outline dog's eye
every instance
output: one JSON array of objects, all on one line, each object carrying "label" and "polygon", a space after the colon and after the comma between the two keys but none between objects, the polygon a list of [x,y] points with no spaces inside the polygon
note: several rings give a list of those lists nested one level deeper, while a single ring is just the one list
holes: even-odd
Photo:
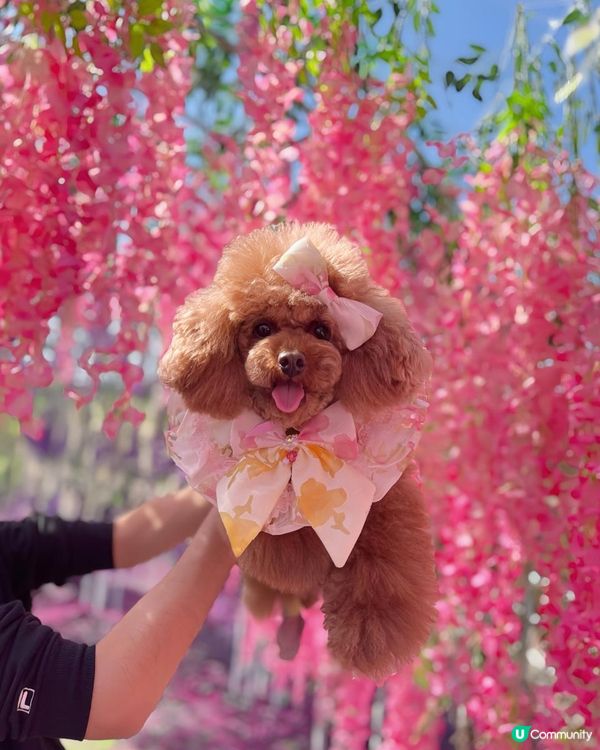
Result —
[{"label": "dog's eye", "polygon": [[320,339],[329,341],[331,337],[331,332],[328,326],[320,322],[316,322],[312,327],[312,332],[316,337]]},{"label": "dog's eye", "polygon": [[254,326],[253,333],[255,337],[260,338],[265,338],[269,336],[273,333],[274,329],[273,325],[270,322],[262,321]]}]

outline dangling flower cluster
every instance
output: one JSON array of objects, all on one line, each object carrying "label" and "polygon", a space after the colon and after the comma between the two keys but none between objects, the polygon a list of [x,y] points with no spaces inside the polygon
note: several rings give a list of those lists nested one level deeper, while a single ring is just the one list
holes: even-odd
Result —
[{"label": "dangling flower cluster", "polygon": [[[0,184],[2,269],[0,305],[0,348],[6,353],[0,363],[0,408],[19,419],[24,430],[36,433],[41,426],[32,418],[32,388],[50,385],[54,378],[71,383],[75,360],[88,379],[84,388],[69,390],[79,405],[92,399],[103,373],[120,374],[124,389],[105,422],[105,430],[114,435],[123,419],[138,423],[144,416],[129,404],[133,388],[143,377],[139,354],[147,348],[149,332],[158,315],[155,305],[161,300],[168,315],[185,294],[210,279],[221,239],[216,228],[205,238],[213,213],[197,205],[194,220],[181,227],[195,193],[186,182],[185,143],[179,122],[189,85],[188,40],[180,29],[188,25],[192,9],[185,3],[171,2],[165,10],[169,30],[163,35],[164,61],[149,75],[140,74],[128,55],[135,26],[129,15],[136,6],[125,4],[122,15],[111,11],[107,2],[88,3],[76,45],[66,46],[59,38],[43,35],[36,25],[40,18],[57,16],[54,2],[37,2],[37,17],[24,20],[25,28],[0,48]],[[56,345],[45,347],[50,333]]]}]

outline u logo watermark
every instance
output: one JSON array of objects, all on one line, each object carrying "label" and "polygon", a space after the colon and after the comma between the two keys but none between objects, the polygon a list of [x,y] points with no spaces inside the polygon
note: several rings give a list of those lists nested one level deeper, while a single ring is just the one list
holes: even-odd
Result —
[{"label": "u logo watermark", "polygon": [[516,742],[521,743],[530,738],[533,740],[543,739],[551,739],[563,741],[566,740],[574,740],[590,742],[593,736],[593,732],[584,729],[572,730],[548,731],[543,731],[536,729],[532,729],[532,725],[517,725],[512,729],[511,736]]},{"label": "u logo watermark", "polygon": [[516,725],[512,730],[512,738],[517,742],[524,742],[528,738],[531,729],[531,725]]}]

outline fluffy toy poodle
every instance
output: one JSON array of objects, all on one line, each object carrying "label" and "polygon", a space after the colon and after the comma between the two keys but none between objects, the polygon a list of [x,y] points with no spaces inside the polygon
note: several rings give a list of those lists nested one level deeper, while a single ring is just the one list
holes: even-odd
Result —
[{"label": "fluffy toy poodle", "polygon": [[[223,253],[212,285],[189,296],[176,315],[172,341],[160,364],[160,379],[178,394],[190,415],[208,415],[216,425],[227,426],[247,414],[257,423],[275,425],[288,440],[294,440],[325,411],[339,408],[354,419],[359,452],[363,427],[379,419],[394,431],[393,417],[398,409],[411,404],[428,382],[432,360],[411,327],[402,303],[373,282],[358,248],[329,225],[290,223],[257,230],[234,240]],[[344,564],[335,561],[312,524],[296,522],[287,533],[270,532],[266,523],[250,534],[237,551],[245,582],[245,601],[255,616],[267,616],[278,601],[290,612],[296,602],[307,607],[322,596],[329,651],[343,667],[378,679],[387,676],[418,652],[432,629],[437,588],[428,521],[414,463],[408,454],[379,497],[367,503],[357,538]],[[326,296],[289,282],[278,267],[289,249],[303,243],[321,257],[328,287]],[[340,316],[323,300],[328,296],[360,303],[377,321],[359,345],[348,343]],[[343,459],[324,458],[313,445],[311,449],[330,478]],[[245,477],[253,477],[274,467],[262,460],[249,468]],[[228,461],[237,461],[229,444],[219,451]],[[220,514],[235,523],[244,511],[236,509],[235,514]],[[320,500],[317,492],[311,511],[318,518]],[[228,474],[228,489],[243,462]],[[322,487],[314,478],[307,478],[303,486]],[[292,480],[285,476],[286,492],[293,495]],[[206,483],[198,479],[195,485],[206,492]],[[288,451],[288,464],[296,458]]]}]

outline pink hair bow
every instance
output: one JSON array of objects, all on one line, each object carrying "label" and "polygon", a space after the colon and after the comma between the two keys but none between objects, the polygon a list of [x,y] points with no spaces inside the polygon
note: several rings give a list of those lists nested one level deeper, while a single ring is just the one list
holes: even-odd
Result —
[{"label": "pink hair bow", "polygon": [[304,237],[291,245],[274,266],[275,271],[294,287],[317,298],[326,305],[331,315],[338,325],[342,337],[348,349],[353,350],[359,347],[373,336],[382,317],[381,313],[373,308],[356,300],[338,296],[329,285],[326,263],[316,247],[308,238]]}]

